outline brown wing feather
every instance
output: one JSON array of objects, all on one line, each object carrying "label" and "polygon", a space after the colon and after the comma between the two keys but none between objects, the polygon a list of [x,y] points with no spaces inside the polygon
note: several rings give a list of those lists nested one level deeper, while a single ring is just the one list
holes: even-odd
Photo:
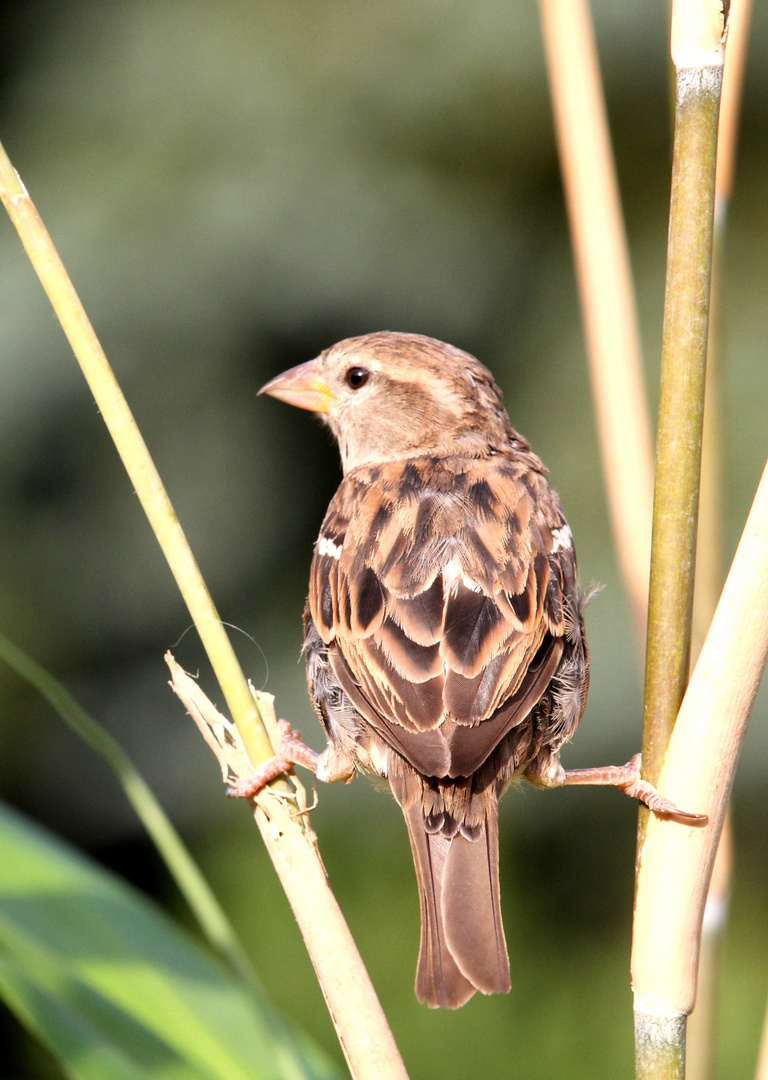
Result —
[{"label": "brown wing feather", "polygon": [[438,461],[426,458],[355,470],[344,479],[326,514],[312,565],[309,599],[311,616],[325,644],[338,680],[356,708],[391,747],[427,776],[462,776],[478,768],[508,731],[528,716],[549,685],[560,661],[567,627],[566,605],[577,603],[575,565],[562,510],[545,477],[526,460],[500,456],[491,459]]}]

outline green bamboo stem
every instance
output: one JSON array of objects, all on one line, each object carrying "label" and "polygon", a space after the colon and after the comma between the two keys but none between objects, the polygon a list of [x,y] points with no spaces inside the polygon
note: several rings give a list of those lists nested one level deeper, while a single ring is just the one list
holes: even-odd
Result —
[{"label": "green bamboo stem", "polygon": [[[643,777],[657,784],[689,675],[706,364],[717,129],[721,68],[682,68],[677,71],[674,143],[654,496],[642,746]],[[684,1080],[686,1015],[657,1015],[636,1002],[636,1080]],[[637,865],[642,866],[648,813],[641,813]]]},{"label": "green bamboo stem", "polygon": [[713,226],[714,187],[721,67],[682,68],[677,73],[675,134],[657,441],[643,731],[643,770],[645,778],[656,783],[689,674],[704,395]]},{"label": "green bamboo stem", "polygon": [[635,1067],[637,1080],[685,1080],[685,1060],[686,1032],[685,1017],[635,1013]]},{"label": "green bamboo stem", "polygon": [[[673,0],[671,50],[676,70],[675,123],[655,477],[642,748],[644,777],[658,786],[689,677],[712,254],[717,135],[724,49],[724,20],[718,0]],[[641,812],[638,840],[638,866],[632,964],[633,986],[635,992],[636,1080],[682,1080],[685,1074],[686,1019],[693,1006],[700,939],[685,933],[690,927],[676,924],[677,935],[671,934],[666,911],[658,906],[659,895],[686,896],[690,881],[681,879],[683,860],[676,862],[657,855],[658,844],[648,850],[647,837],[657,835],[658,819]],[[705,795],[710,774],[698,772],[696,779],[705,786],[687,790],[692,802],[677,802],[712,814],[706,838],[716,844],[729,789],[727,783],[718,788],[716,806]],[[696,883],[708,882],[712,864],[700,830],[665,822],[683,832],[681,843],[699,844]],[[685,775],[695,767],[684,743],[673,763]],[[667,986],[684,987],[691,993],[666,993]],[[717,724],[712,722],[713,746],[717,746]],[[703,913],[706,884],[700,899]]]}]

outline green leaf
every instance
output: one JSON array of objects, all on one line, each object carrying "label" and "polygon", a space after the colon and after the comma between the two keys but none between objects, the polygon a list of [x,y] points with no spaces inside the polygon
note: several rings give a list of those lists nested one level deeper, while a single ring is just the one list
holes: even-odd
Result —
[{"label": "green leaf", "polygon": [[256,975],[221,906],[155,796],[123,749],[97,721],[85,712],[64,686],[6,636],[0,633],[0,657],[21,677],[34,686],[75,733],[100,756],[115,775],[127,798],[189,905],[210,943],[227,958],[235,970],[259,992]]},{"label": "green leaf", "polygon": [[319,1061],[306,1066],[278,1020],[260,1010],[246,986],[208,955],[141,894],[0,803],[0,993],[17,1016],[51,1050],[68,1076],[90,1080],[159,1077],[177,1080],[246,1080],[331,1077],[332,1073]]}]

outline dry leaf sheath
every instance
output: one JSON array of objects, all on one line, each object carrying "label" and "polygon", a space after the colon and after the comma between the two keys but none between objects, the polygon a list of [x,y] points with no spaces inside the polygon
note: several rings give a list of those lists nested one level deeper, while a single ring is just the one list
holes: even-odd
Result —
[{"label": "dry leaf sheath", "polygon": [[[499,905],[497,808],[500,795],[518,777],[551,787],[564,783],[614,783],[668,811],[675,809],[637,781],[637,765],[565,774],[557,753],[575,730],[585,706],[589,668],[572,535],[542,463],[511,425],[491,374],[474,358],[446,344],[416,335],[377,333],[339,343],[314,360],[275,377],[261,391],[320,414],[338,439],[345,476],[327,511],[315,549],[304,626],[309,695],[330,744],[317,763],[317,776],[326,781],[351,779],[358,770],[386,777],[406,820],[419,886],[422,928],[415,994],[430,1006],[459,1007],[477,990],[491,994],[509,990],[509,968]],[[284,742],[274,771],[291,759],[295,744]]]}]

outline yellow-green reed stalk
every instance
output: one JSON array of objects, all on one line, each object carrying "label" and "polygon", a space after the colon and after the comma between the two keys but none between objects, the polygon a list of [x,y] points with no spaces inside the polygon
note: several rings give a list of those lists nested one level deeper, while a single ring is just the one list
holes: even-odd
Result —
[{"label": "yellow-green reed stalk", "polygon": [[0,195],[69,341],[149,521],[197,628],[234,720],[254,765],[273,754],[271,744],[230,643],[160,478],[126,401],[69,277],[34,205],[5,152],[0,145]]},{"label": "yellow-green reed stalk", "polygon": [[[643,775],[658,785],[689,674],[712,252],[717,135],[726,28],[719,0],[673,0],[671,50],[676,73],[675,126],[657,442],[644,706]],[[669,912],[658,909],[659,896],[683,896],[690,903],[691,879],[681,879],[682,862],[659,861],[655,851],[660,824],[680,844],[699,851],[723,823],[719,805],[712,806],[713,774],[719,759],[707,759],[703,774],[698,733],[689,735],[674,761],[676,769],[695,774],[695,783],[685,791],[696,811],[710,813],[710,825],[703,830],[643,817],[638,844],[638,873],[632,967],[635,996],[636,1080],[684,1078],[686,1018],[693,1007],[700,927],[711,864],[696,868],[706,875],[696,934],[671,936]],[[700,659],[698,689],[708,674],[703,652]],[[679,986],[684,983],[691,992],[684,1000]]]},{"label": "yellow-green reed stalk", "polygon": [[[254,766],[273,755],[270,739],[161,480],[104,353],[57,252],[27,192],[0,145],[0,195],[67,336],[197,628],[247,752]],[[354,1080],[408,1080],[404,1065],[362,961],[330,887],[310,830],[283,799],[266,791],[253,800],[256,820],[303,935]],[[283,780],[276,783],[291,792]]]}]

